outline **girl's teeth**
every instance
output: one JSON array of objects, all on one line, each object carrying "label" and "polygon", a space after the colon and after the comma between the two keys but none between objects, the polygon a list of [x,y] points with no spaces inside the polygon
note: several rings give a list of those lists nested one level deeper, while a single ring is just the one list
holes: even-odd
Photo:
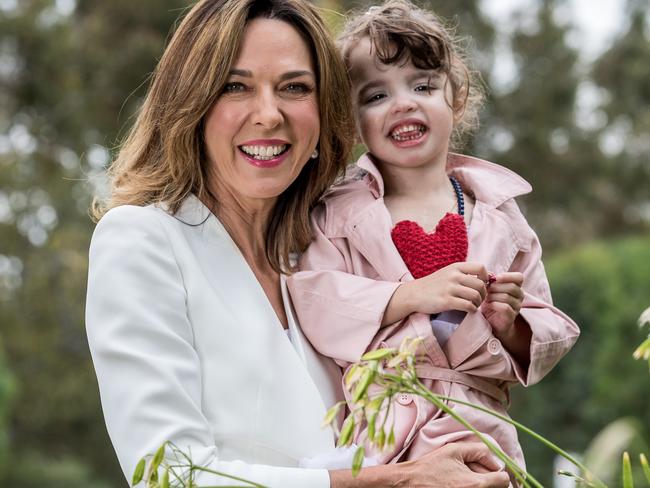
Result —
[{"label": "girl's teeth", "polygon": [[419,138],[426,129],[423,125],[418,125],[410,124],[401,126],[396,129],[391,133],[391,137],[395,140],[400,141],[404,141],[411,140]]}]

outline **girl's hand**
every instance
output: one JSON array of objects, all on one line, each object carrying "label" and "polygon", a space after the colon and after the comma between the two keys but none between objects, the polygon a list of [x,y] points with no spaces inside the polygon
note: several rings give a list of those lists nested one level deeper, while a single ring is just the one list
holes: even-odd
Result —
[{"label": "girl's hand", "polygon": [[486,299],[481,308],[482,313],[490,324],[496,337],[509,336],[514,332],[515,320],[519,313],[523,302],[524,294],[522,287],[523,283],[523,274],[518,272],[506,272],[495,276],[496,280],[488,286]]},{"label": "girl's hand", "polygon": [[401,284],[394,293],[386,309],[382,322],[384,326],[394,323],[415,312],[427,314],[435,314],[448,310],[456,310],[470,312],[477,311],[487,294],[486,284],[489,275],[484,266],[478,263],[464,262],[458,262],[447,266],[423,278]]}]

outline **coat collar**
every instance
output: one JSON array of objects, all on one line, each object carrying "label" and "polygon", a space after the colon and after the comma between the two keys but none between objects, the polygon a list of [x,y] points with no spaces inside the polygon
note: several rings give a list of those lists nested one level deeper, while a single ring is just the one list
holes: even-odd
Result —
[{"label": "coat collar", "polygon": [[[466,192],[473,194],[474,198],[490,207],[496,208],[508,200],[532,192],[532,187],[528,182],[512,171],[499,165],[473,157],[457,154],[450,152],[447,163],[446,170],[449,175],[457,178]],[[376,198],[383,197],[385,191],[382,175],[367,152],[357,161],[356,166],[366,172],[368,177],[367,181]]]}]

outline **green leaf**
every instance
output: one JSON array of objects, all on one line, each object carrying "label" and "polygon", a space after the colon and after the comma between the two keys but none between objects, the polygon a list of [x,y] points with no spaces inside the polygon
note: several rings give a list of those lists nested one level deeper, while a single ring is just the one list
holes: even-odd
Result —
[{"label": "green leaf", "polygon": [[352,398],[352,402],[358,402],[361,397],[365,394],[368,388],[375,376],[376,372],[368,368],[363,374],[361,379],[355,388]]},{"label": "green leaf", "polygon": [[623,452],[623,470],[622,474],[623,484],[623,488],[633,488],[634,486],[632,475],[632,469],[630,459],[628,452]]},{"label": "green leaf", "polygon": [[394,446],[395,444],[395,439],[394,428],[391,428],[387,441],[387,446],[390,448]]},{"label": "green leaf", "polygon": [[379,429],[379,430],[376,434],[374,443],[380,450],[384,448],[386,436],[383,427]]},{"label": "green leaf", "polygon": [[360,378],[365,368],[361,365],[357,363],[352,366],[345,375],[345,385],[347,389],[350,389],[352,385],[356,383]]},{"label": "green leaf", "polygon": [[134,486],[138,484],[142,481],[144,474],[145,466],[146,462],[145,458],[142,458],[138,463],[135,468],[133,475],[131,484]]},{"label": "green leaf", "polygon": [[338,414],[342,405],[345,403],[341,401],[342,402],[338,402],[328,410],[324,419],[321,425],[321,428],[325,427],[329,425],[334,421]]},{"label": "green leaf", "polygon": [[642,452],[639,457],[640,457],[640,462],[643,469],[643,472],[647,481],[647,482],[650,487],[650,466],[646,457]]},{"label": "green leaf", "polygon": [[373,441],[375,436],[375,426],[376,414],[374,417],[368,420],[368,424],[367,433],[368,440]]},{"label": "green leaf", "polygon": [[352,467],[352,476],[355,477],[357,476],[363,464],[365,450],[363,446],[360,446],[356,451],[353,458]]},{"label": "green leaf", "polygon": [[352,440],[352,434],[355,426],[355,422],[353,416],[351,415],[345,419],[338,442],[339,446],[349,445]]},{"label": "green leaf", "polygon": [[160,488],[170,488],[169,475],[169,468],[166,468],[163,474],[162,478],[160,482]]},{"label": "green leaf", "polygon": [[377,349],[364,354],[361,358],[362,361],[381,360],[391,356],[397,351],[393,348],[380,348],[382,349]]},{"label": "green leaf", "polygon": [[161,463],[164,458],[166,443],[163,443],[158,449],[155,454],[152,460],[150,468],[152,472],[157,470]]}]

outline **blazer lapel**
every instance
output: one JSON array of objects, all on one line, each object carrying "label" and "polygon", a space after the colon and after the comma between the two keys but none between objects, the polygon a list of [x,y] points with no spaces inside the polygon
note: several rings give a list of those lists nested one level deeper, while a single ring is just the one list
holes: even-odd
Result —
[{"label": "blazer lapel", "polygon": [[[340,373],[325,363],[309,345],[291,317],[289,321],[291,333],[295,339],[296,349],[291,343],[263,289],[235,243],[221,223],[196,197],[191,196],[177,214],[177,218],[195,226],[187,226],[187,232],[195,236],[188,239],[198,260],[203,266],[203,273],[214,290],[226,303],[232,305],[234,314],[246,313],[247,320],[240,323],[245,329],[240,336],[260,364],[267,374],[271,373],[284,384],[278,386],[278,390],[294,392],[284,398],[279,398],[276,408],[283,409],[285,415],[298,415],[312,417],[308,422],[312,422],[317,430],[328,408],[334,403],[333,384],[339,379],[338,387],[340,391]],[[315,449],[324,444],[334,445],[333,433],[323,430],[320,435],[306,442],[314,444]],[[292,312],[284,283],[282,291],[287,313]],[[295,391],[299,391],[300,403],[295,401]],[[216,263],[215,256],[221,256],[216,266],[209,263]],[[292,437],[287,432],[281,435]]]}]

